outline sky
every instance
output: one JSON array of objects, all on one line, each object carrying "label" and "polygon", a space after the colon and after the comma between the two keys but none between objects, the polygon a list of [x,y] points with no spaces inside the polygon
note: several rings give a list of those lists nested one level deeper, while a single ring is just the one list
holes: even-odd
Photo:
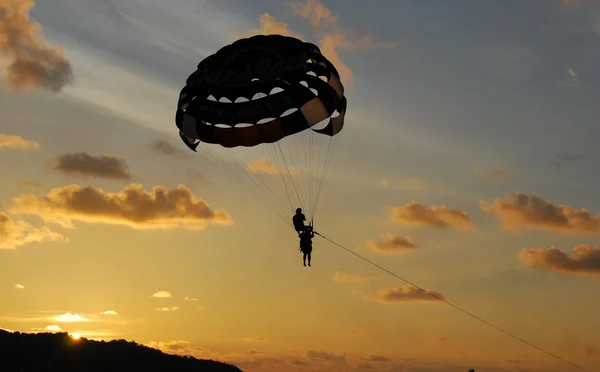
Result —
[{"label": "sky", "polygon": [[597,0],[409,1],[309,0],[305,1],[245,0],[54,0],[35,3],[31,0],[0,0],[0,60],[4,69],[0,79],[0,298],[0,328],[24,332],[70,332],[92,339],[123,338],[171,352],[231,362],[245,371],[379,371],[400,372],[467,371],[568,371],[577,369],[510,337],[395,278],[322,238],[315,237],[312,268],[303,267],[295,232],[246,190],[227,177],[224,166],[212,166],[201,149],[194,154],[180,141],[174,119],[179,92],[200,60],[239,38],[261,33],[282,33],[315,43],[339,70],[349,104],[343,131],[338,135],[315,217],[316,230],[335,242],[493,324],[591,371],[600,370],[600,298],[597,294],[600,283],[600,174],[597,170],[600,105],[600,4]]}]

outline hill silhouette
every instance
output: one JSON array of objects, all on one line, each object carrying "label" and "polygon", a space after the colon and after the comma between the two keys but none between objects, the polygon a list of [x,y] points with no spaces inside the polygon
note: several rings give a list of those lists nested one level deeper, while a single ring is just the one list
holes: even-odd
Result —
[{"label": "hill silhouette", "polygon": [[82,338],[75,340],[66,333],[42,333],[32,334],[16,332],[12,333],[0,330],[0,372],[60,372],[132,371],[207,372],[244,372],[232,365],[217,361],[209,360],[201,360],[191,357],[166,354],[159,350],[125,340],[95,341]]}]

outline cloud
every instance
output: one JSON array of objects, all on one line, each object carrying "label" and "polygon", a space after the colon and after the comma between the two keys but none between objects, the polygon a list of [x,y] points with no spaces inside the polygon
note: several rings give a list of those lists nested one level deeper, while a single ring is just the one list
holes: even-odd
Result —
[{"label": "cloud", "polygon": [[178,311],[180,308],[177,306],[173,306],[171,307],[163,307],[157,308],[157,311],[162,312],[171,312]]},{"label": "cloud", "polygon": [[227,225],[233,222],[225,210],[212,210],[206,202],[195,197],[190,189],[182,184],[170,190],[163,186],[155,186],[151,192],[144,191],[142,185],[132,183],[116,193],[107,192],[100,188],[72,184],[63,187],[50,190],[46,195],[42,196],[27,194],[20,195],[14,198],[14,204],[8,207],[13,213],[37,215],[45,221],[58,224],[64,227],[73,228],[73,221],[79,221],[123,225],[138,229],[169,229],[180,227],[192,230],[203,230],[209,221],[218,224]]},{"label": "cloud", "polygon": [[35,4],[33,0],[0,0],[0,60],[8,60],[8,66],[4,69],[9,89],[13,91],[22,91],[32,88],[43,88],[55,92],[61,91],[64,86],[72,81],[73,76],[70,63],[59,47],[45,44],[42,38],[41,25],[37,22],[29,19],[29,13]]},{"label": "cloud", "polygon": [[241,37],[249,37],[255,35],[262,34],[266,35],[275,34],[280,34],[286,36],[294,37],[300,39],[304,39],[301,36],[292,32],[287,24],[283,22],[278,21],[275,17],[268,13],[264,13],[260,15],[259,20],[260,24],[259,28],[254,28],[247,31],[242,34]]},{"label": "cloud", "polygon": [[150,297],[157,298],[171,298],[172,296],[172,294],[170,292],[166,291],[159,291],[155,293]]},{"label": "cloud", "polygon": [[63,331],[62,328],[57,325],[49,325],[45,327],[45,330],[52,332],[61,332]]},{"label": "cloud", "polygon": [[581,244],[572,248],[570,254],[556,247],[532,249],[530,248],[522,249],[518,256],[520,261],[527,266],[539,269],[545,269],[553,271],[565,273],[596,276],[600,277],[600,246],[596,246],[589,244]]},{"label": "cloud", "polygon": [[346,354],[338,355],[334,354],[323,351],[307,351],[306,353],[306,357],[310,359],[323,361],[340,362],[345,362],[346,358]]},{"label": "cloud", "polygon": [[412,201],[402,206],[396,206],[391,209],[391,217],[394,222],[404,225],[426,226],[445,229],[450,228],[472,230],[476,229],[467,213],[461,210],[448,208],[444,205],[439,207],[437,206],[426,207],[416,201]]},{"label": "cloud", "polygon": [[23,285],[19,284],[15,284],[15,288],[18,289],[24,289],[25,287]]},{"label": "cloud", "polygon": [[86,318],[77,314],[72,314],[68,312],[51,318],[58,322],[70,323],[73,322],[86,322],[90,320]]},{"label": "cloud", "polygon": [[428,301],[426,302],[434,301],[438,302],[442,299],[446,299],[438,292],[433,290],[425,289],[426,291],[409,286],[404,286],[402,287],[395,287],[384,289],[374,294],[369,294],[364,296],[364,299],[384,303],[412,302],[413,301]]},{"label": "cloud", "polygon": [[21,188],[30,189],[44,189],[44,187],[41,183],[33,181],[23,181],[25,182],[21,182],[17,185]]},{"label": "cloud", "polygon": [[550,231],[554,232],[583,235],[588,234],[596,234],[600,233],[600,216],[594,216],[588,210],[583,208],[578,211],[569,206],[561,205],[556,205],[550,201],[545,200],[535,194],[529,196],[521,192],[514,193],[505,195],[505,200],[497,199],[491,203],[484,201],[480,201],[480,206],[483,211],[489,214],[494,214],[499,217],[505,229],[512,230],[524,228]]},{"label": "cloud", "polygon": [[[358,36],[354,31],[341,28],[338,21],[339,16],[334,15],[332,11],[320,2],[315,0],[308,0],[304,2],[297,2],[288,4],[294,15],[309,20],[311,25],[319,40],[319,47],[324,56],[334,64],[346,86],[351,86],[354,79],[354,74],[348,65],[340,58],[338,50],[357,51],[367,48],[396,46],[397,43],[375,41],[370,35]],[[264,12],[260,17],[260,27],[249,30],[241,35],[247,37],[258,34],[280,34],[295,37],[304,40],[302,36],[292,32],[287,24],[278,20],[272,15]]]},{"label": "cloud", "polygon": [[104,315],[108,315],[113,316],[119,315],[116,311],[112,310],[108,310],[101,313]]},{"label": "cloud", "polygon": [[197,298],[193,297],[191,297],[185,296],[184,299],[186,301],[197,301]]},{"label": "cloud", "polygon": [[5,213],[0,212],[0,249],[15,249],[20,246],[35,242],[58,241],[69,241],[66,237],[59,233],[51,231],[47,226],[39,228],[33,226],[27,222],[22,220],[15,220]]},{"label": "cloud", "polygon": [[568,79],[564,80],[563,80],[558,84],[561,86],[567,88],[574,88],[579,86],[580,82],[578,74],[573,68],[568,68],[566,71],[567,76],[568,74]]},{"label": "cloud", "polygon": [[383,276],[377,272],[364,275],[348,274],[337,271],[336,270],[333,277],[333,281],[340,282],[353,283],[364,282],[369,280],[376,279]]},{"label": "cloud", "polygon": [[[247,172],[254,173],[262,173],[270,175],[280,174],[282,171],[277,165],[269,161],[265,160],[255,160],[247,163],[245,168]],[[299,171],[293,168],[289,168],[285,170],[292,175],[296,175],[300,173]]]},{"label": "cloud", "polygon": [[[12,135],[0,134],[0,150],[5,149],[15,150],[34,151],[39,151],[40,147],[39,143],[31,140],[28,140],[20,136]],[[0,15],[2,10],[1,1],[6,1],[7,0],[0,0]],[[1,23],[1,17],[0,20]]]},{"label": "cloud", "polygon": [[178,157],[185,157],[186,153],[181,149],[175,146],[169,141],[162,139],[152,141],[151,146],[152,150],[156,153],[162,155]]},{"label": "cloud", "polygon": [[396,234],[390,233],[386,233],[381,240],[373,241],[368,241],[366,244],[368,249],[374,252],[379,253],[385,254],[396,253],[403,253],[414,250],[419,248],[413,241],[413,239],[409,236],[401,236]]},{"label": "cloud", "polygon": [[65,174],[76,174],[101,178],[111,179],[126,180],[131,179],[131,175],[128,170],[128,167],[125,161],[116,156],[105,154],[98,156],[94,156],[81,151],[77,153],[67,153],[59,155],[55,160],[56,163],[53,169]]},{"label": "cloud", "polygon": [[390,360],[387,357],[378,355],[369,355],[367,358],[364,357],[361,359],[366,360],[373,362],[386,362]]},{"label": "cloud", "polygon": [[260,336],[256,336],[254,337],[244,337],[242,340],[242,341],[247,342],[265,342],[266,340],[266,338]]},{"label": "cloud", "polygon": [[474,165],[473,171],[476,175],[484,179],[495,181],[505,181],[509,176],[508,171],[503,169],[485,170],[481,168],[477,165]]}]

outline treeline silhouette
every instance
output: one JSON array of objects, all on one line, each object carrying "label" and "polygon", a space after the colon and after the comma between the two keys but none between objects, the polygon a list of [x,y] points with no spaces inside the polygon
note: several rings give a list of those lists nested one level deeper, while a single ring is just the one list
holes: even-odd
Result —
[{"label": "treeline silhouette", "polygon": [[191,357],[166,354],[156,349],[125,340],[95,341],[82,338],[75,340],[66,333],[42,333],[32,334],[16,332],[12,333],[0,329],[0,372],[91,372],[108,371],[147,372],[151,371],[178,372],[244,372],[232,365],[212,360],[201,360]]}]

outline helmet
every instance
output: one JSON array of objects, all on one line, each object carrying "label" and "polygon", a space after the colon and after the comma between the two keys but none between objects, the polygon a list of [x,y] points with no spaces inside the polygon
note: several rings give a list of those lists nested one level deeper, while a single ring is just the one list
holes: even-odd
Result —
[{"label": "helmet", "polygon": [[297,215],[298,214],[302,212],[302,209],[301,208],[297,208],[296,211]]}]

